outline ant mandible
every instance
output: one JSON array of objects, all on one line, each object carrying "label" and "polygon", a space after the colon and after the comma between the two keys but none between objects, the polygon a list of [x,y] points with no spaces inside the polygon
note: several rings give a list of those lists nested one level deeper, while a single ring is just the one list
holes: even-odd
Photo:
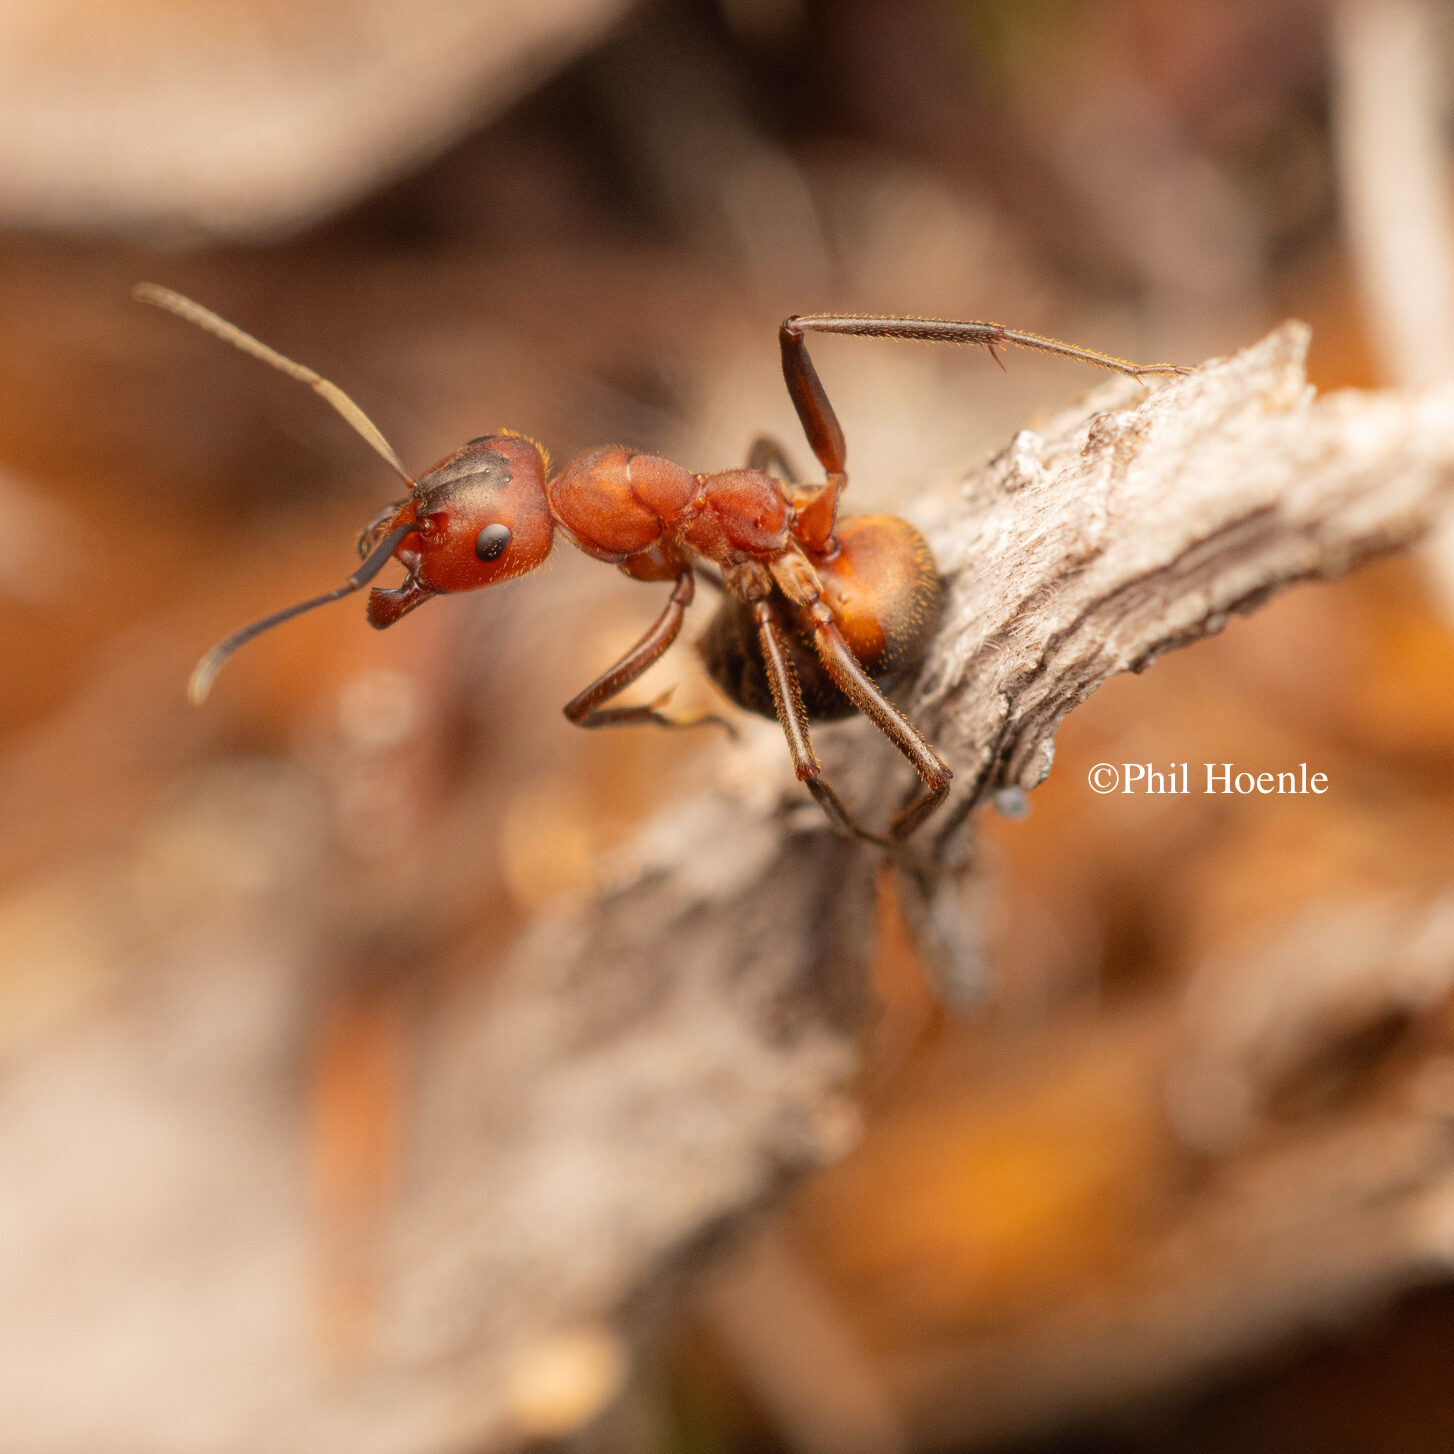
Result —
[{"label": "ant mandible", "polygon": [[[943,803],[953,775],[947,763],[887,696],[920,666],[939,620],[942,587],[930,549],[918,530],[893,515],[838,515],[838,502],[847,482],[844,434],[807,351],[806,334],[818,333],[983,345],[999,363],[997,345],[1017,345],[1087,362],[1134,378],[1186,371],[1170,364],[1146,366],[988,322],[849,315],[792,316],[778,333],[787,389],[825,479],[803,485],[775,439],[758,437],[743,468],[699,474],[660,456],[612,445],[588,451],[551,476],[547,452],[527,436],[507,430],[472,440],[415,480],[378,430],[343,390],[184,296],[154,284],[140,284],[134,296],[183,318],[315,389],[405,481],[410,494],[379,513],[358,538],[362,563],[342,586],[262,618],[229,636],[201,659],[188,684],[191,701],[202,703],[223,663],[244,643],[281,622],[365,587],[394,556],[406,567],[401,586],[370,591],[367,618],[377,629],[391,625],[431,596],[495,584],[533,570],[547,559],[557,527],[578,549],[640,581],[674,583],[666,609],[634,647],[564,707],[568,720],[585,728],[647,723],[679,728],[723,719],[710,716],[683,721],[662,714],[665,698],[644,706],[605,706],[658,660],[675,641],[694,594],[694,567],[705,564],[724,598],[700,645],[711,677],[737,705],[781,722],[796,771],[838,832],[889,847],[900,845]],[[862,828],[823,775],[811,741],[810,723],[856,713],[869,717],[911,763],[923,783],[883,835]]]}]

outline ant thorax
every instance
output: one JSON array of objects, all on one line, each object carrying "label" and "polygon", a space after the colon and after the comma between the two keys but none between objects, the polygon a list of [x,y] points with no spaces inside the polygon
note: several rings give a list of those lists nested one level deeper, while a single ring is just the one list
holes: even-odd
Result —
[{"label": "ant thorax", "polygon": [[791,510],[779,481],[759,470],[741,469],[698,475],[663,457],[612,445],[577,457],[548,484],[552,513],[576,544],[593,557],[621,564],[639,553],[668,546],[682,559],[699,558],[726,569],[746,558],[765,559],[788,546]]}]

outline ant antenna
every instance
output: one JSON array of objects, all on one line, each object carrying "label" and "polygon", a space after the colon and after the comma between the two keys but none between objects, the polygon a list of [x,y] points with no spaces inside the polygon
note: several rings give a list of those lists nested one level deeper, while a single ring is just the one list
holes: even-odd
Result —
[{"label": "ant antenna", "polygon": [[187,695],[192,705],[200,705],[206,700],[215,679],[226,661],[246,642],[289,619],[341,598],[366,586],[380,572],[402,540],[419,529],[418,522],[411,522],[397,528],[384,537],[342,586],[273,613],[236,631],[210,650],[198,663],[188,682]]},{"label": "ant antenna", "polygon": [[292,361],[198,303],[170,289],[151,283],[139,283],[133,289],[133,298],[171,312],[310,387],[324,398],[412,489],[417,483],[404,468],[384,436],[353,400],[335,385],[307,367]]}]

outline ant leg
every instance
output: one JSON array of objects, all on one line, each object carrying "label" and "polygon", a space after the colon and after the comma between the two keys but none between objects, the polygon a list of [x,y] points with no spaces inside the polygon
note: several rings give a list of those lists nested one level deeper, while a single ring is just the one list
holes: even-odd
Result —
[{"label": "ant leg", "polygon": [[747,454],[746,468],[772,474],[787,484],[799,484],[801,476],[788,455],[781,441],[775,435],[761,434],[754,438]]},{"label": "ant leg", "polygon": [[898,812],[890,829],[894,842],[906,841],[943,802],[954,774],[920,732],[898,711],[861,667],[837,629],[826,606],[816,601],[806,611],[815,649],[833,681],[864,715],[871,719],[913,765],[924,785],[924,792]]},{"label": "ant leg", "polygon": [[382,508],[363,528],[359,533],[357,541],[358,552],[361,557],[366,556],[373,547],[387,532],[387,527],[403,507],[409,503],[408,496]]},{"label": "ant leg", "polygon": [[[846,466],[846,444],[841,427],[808,353],[804,336],[804,319],[794,316],[781,323],[779,337],[785,383],[810,446],[823,469],[831,476],[844,473]],[[806,320],[810,326],[818,320]]]},{"label": "ant leg", "polygon": [[802,701],[797,675],[784,644],[784,627],[772,605],[766,599],[753,602],[753,614],[758,629],[759,643],[778,718],[787,740],[796,775],[807,787],[822,808],[835,830],[845,837],[862,839],[890,849],[897,847],[894,841],[871,832],[858,825],[835,791],[821,776],[821,766],[812,745],[808,715]]},{"label": "ant leg", "polygon": [[694,572],[687,566],[679,577],[666,607],[656,622],[628,653],[568,703],[563,710],[567,718],[576,725],[587,728],[649,723],[675,728],[715,723],[733,733],[734,729],[726,719],[710,714],[684,720],[669,719],[659,711],[670,693],[647,705],[615,707],[605,707],[601,705],[643,675],[672,645],[680,631],[686,610],[694,595]]},{"label": "ant leg", "polygon": [[846,485],[846,444],[841,427],[808,352],[805,335],[809,332],[985,346],[998,363],[997,345],[1013,345],[1038,350],[1112,370],[1142,382],[1146,375],[1188,373],[1185,367],[1163,364],[1146,366],[1042,336],[987,322],[852,315],[793,316],[781,323],[779,337],[785,383],[809,443],[828,477],[823,488],[799,506],[797,535],[811,551],[830,550],[838,496]]},{"label": "ant leg", "polygon": [[846,444],[842,429],[808,353],[800,319],[793,316],[780,325],[780,345],[785,383],[808,441],[826,476],[825,483],[797,504],[795,533],[809,550],[823,554],[832,549],[838,497],[846,486]]},{"label": "ant leg", "polygon": [[813,452],[831,479],[846,470],[846,444],[841,427],[809,355],[804,335],[809,332],[985,346],[999,362],[998,345],[1012,345],[1038,350],[1112,370],[1140,381],[1147,375],[1189,373],[1186,367],[1164,364],[1146,366],[1039,335],[987,322],[856,315],[791,316],[781,324],[779,338],[786,386]]}]

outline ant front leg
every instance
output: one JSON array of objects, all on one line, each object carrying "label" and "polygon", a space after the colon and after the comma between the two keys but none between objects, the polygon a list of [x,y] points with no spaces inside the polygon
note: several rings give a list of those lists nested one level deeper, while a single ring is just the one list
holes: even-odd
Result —
[{"label": "ant front leg", "polygon": [[357,547],[360,557],[365,557],[388,532],[387,528],[400,511],[409,501],[409,497],[405,497],[382,508],[361,530],[357,539]]},{"label": "ant front leg", "polygon": [[680,631],[686,611],[694,596],[694,576],[691,567],[686,567],[678,578],[668,604],[656,622],[628,653],[568,703],[563,710],[567,718],[576,725],[589,728],[649,723],[670,728],[682,728],[714,723],[734,734],[734,727],[725,719],[711,713],[685,720],[669,719],[658,710],[667,700],[669,692],[650,705],[607,707],[601,706],[642,676],[673,644]]},{"label": "ant front leg", "polygon": [[865,829],[857,823],[835,791],[821,776],[821,766],[812,745],[808,715],[803,703],[798,679],[785,643],[787,632],[769,600],[759,600],[753,603],[753,615],[758,630],[759,644],[778,719],[786,737],[796,776],[805,784],[836,830],[845,837],[861,839],[892,850],[897,846],[895,841]]}]

